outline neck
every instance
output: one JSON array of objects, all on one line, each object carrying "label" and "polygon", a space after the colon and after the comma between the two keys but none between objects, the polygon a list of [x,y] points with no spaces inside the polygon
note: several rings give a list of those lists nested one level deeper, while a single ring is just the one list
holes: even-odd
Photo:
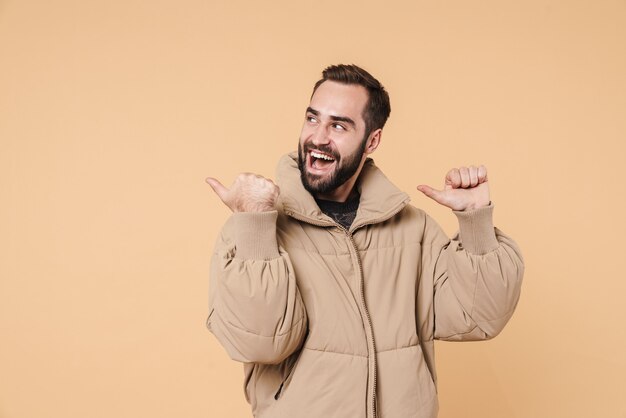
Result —
[{"label": "neck", "polygon": [[332,194],[335,193],[319,194],[319,193],[314,196],[317,200],[332,201],[332,202],[343,203],[347,202],[350,199],[354,197],[357,192],[356,187],[352,187],[352,189],[346,194],[342,192],[341,194]]}]

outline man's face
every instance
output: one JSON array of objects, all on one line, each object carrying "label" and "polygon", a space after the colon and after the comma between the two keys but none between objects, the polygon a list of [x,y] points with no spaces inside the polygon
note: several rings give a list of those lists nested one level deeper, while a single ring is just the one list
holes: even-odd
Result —
[{"label": "man's face", "polygon": [[367,89],[359,85],[348,85],[326,80],[316,90],[307,109],[298,146],[299,166],[303,185],[314,196],[324,195],[336,189],[354,176],[357,176],[364,158],[364,152],[367,140],[362,114],[368,99]]}]

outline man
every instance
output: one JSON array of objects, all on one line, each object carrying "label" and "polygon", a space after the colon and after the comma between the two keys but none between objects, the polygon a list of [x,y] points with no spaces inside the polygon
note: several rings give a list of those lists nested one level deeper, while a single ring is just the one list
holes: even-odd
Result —
[{"label": "man", "polygon": [[233,212],[218,238],[211,265],[208,327],[233,359],[244,363],[244,391],[255,417],[345,418],[350,417],[386,418],[435,417],[438,410],[433,340],[484,340],[497,336],[511,316],[518,300],[524,267],[522,255],[515,241],[493,226],[486,168],[470,166],[448,171],[443,191],[421,184],[417,189],[453,211],[459,221],[460,232],[450,239],[424,211],[408,204],[409,196],[396,188],[368,157],[379,147],[383,127],[390,112],[388,93],[374,77],[355,65],[339,65],[325,68],[322,79],[315,85],[299,139],[298,152],[284,156],[277,167],[277,186],[270,180],[254,174],[241,174],[229,189],[211,177],[206,179],[220,198]]}]

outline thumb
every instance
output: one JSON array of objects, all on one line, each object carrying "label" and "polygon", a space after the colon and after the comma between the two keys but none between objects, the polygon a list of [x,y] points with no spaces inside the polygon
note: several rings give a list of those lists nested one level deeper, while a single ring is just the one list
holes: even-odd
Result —
[{"label": "thumb", "polygon": [[228,194],[229,190],[224,186],[216,179],[211,177],[207,177],[205,180],[212,188],[214,191],[223,202],[225,202],[226,198],[227,193]]},{"label": "thumb", "polygon": [[442,203],[441,200],[442,191],[437,190],[427,185],[419,185],[418,184],[417,189],[427,196],[436,201],[439,203]]}]

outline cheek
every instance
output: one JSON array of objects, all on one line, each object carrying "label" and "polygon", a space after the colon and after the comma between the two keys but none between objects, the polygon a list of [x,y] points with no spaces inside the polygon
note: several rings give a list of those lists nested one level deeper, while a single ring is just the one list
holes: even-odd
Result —
[{"label": "cheek", "polygon": [[338,152],[344,157],[350,155],[354,153],[358,150],[360,143],[356,136],[351,136],[349,137],[345,136],[338,139],[334,141],[335,146]]},{"label": "cheek", "polygon": [[302,128],[299,139],[299,143],[302,144],[307,141],[307,139],[311,137],[312,131],[311,129],[305,126],[305,127]]}]

